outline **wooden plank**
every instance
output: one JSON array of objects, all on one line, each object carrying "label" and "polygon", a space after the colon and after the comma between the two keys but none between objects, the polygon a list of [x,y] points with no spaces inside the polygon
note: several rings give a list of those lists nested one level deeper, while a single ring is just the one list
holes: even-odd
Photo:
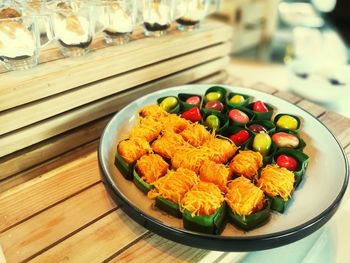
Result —
[{"label": "wooden plank", "polygon": [[166,263],[177,262],[197,262],[201,260],[207,256],[211,251],[209,250],[199,249],[180,244],[166,239],[161,237],[157,235],[152,234],[147,236],[139,241],[134,245],[128,249],[124,252],[118,255],[109,262],[119,262],[121,263],[126,262],[162,262]]},{"label": "wooden plank", "polygon": [[195,81],[192,83],[199,84],[219,84],[224,83],[227,77],[227,72],[225,71],[220,71],[201,79]]},{"label": "wooden plank", "polygon": [[270,94],[272,94],[278,91],[277,90],[277,89],[269,85],[267,85],[263,83],[257,83],[251,86],[249,86],[250,88],[260,91]]},{"label": "wooden plank", "polygon": [[101,135],[104,128],[112,116],[109,116],[77,128],[61,135],[55,137],[48,141],[45,141],[25,149],[15,154],[9,155],[2,159],[0,157],[0,169],[2,172],[0,175],[0,181],[12,175],[39,164],[44,161],[60,155],[81,145],[97,139]]},{"label": "wooden plank", "polygon": [[[79,108],[57,116],[58,117],[51,118],[44,122],[39,122],[39,123],[25,128],[1,137],[3,138],[0,141],[0,157],[4,156],[18,150],[29,146],[81,125],[93,120],[97,119],[112,113],[118,110],[128,102],[130,102],[130,98],[135,99],[143,94],[139,94],[139,87],[136,93],[134,88],[133,89],[96,102]],[[216,66],[226,64],[228,58],[223,58],[222,60],[218,60]],[[152,91],[153,87],[151,84],[148,88],[147,93]],[[113,82],[108,84],[109,85],[113,86]],[[182,84],[186,83],[184,78]],[[101,84],[101,88],[106,86]],[[157,75],[154,71],[152,74]],[[214,72],[217,70],[216,67]],[[206,55],[210,57],[207,53]]]},{"label": "wooden plank", "polygon": [[125,213],[118,209],[118,210],[110,214],[74,235],[53,247],[49,250],[39,255],[29,262],[52,262],[50,263],[66,261],[67,262],[91,262],[89,263],[100,262],[110,257],[119,250],[133,242],[148,231],[128,217]]},{"label": "wooden plank", "polygon": [[345,154],[346,154],[349,161],[350,163],[350,144],[346,146],[348,147],[345,148]]},{"label": "wooden plank", "polygon": [[111,211],[116,207],[115,203],[110,198],[103,184],[100,183],[60,203],[14,227],[0,234],[0,243],[2,244],[6,258],[10,262],[18,262],[23,261],[40,252],[47,249],[58,241],[63,239],[87,225],[102,217]]},{"label": "wooden plank", "polygon": [[41,175],[68,163],[75,159],[77,159],[97,151],[99,140],[94,140],[94,141],[76,148],[49,160],[46,159],[45,156],[40,159],[35,160],[38,161],[47,160],[45,162],[35,165],[31,168],[24,171],[16,174],[4,180],[0,181],[0,193],[1,193],[33,179],[33,178],[41,176]]},{"label": "wooden plank", "polygon": [[89,83],[132,70],[190,52],[194,51],[229,40],[231,36],[231,28],[219,22],[210,22],[203,25],[197,32],[174,32],[162,38],[146,38],[128,43],[127,45],[119,46],[113,46],[95,51],[90,53],[85,56],[77,58],[66,58],[42,64],[30,70],[20,72],[9,72],[1,75],[2,80],[2,84],[0,88],[0,96],[2,99],[0,106],[0,111],[7,109],[46,97]]},{"label": "wooden plank", "polygon": [[298,101],[297,105],[307,111],[311,114],[316,117],[318,117],[326,112],[326,109],[314,103],[307,100],[303,100],[299,102]]},{"label": "wooden plank", "polygon": [[96,153],[94,153],[73,161],[72,162],[48,172],[44,176],[36,178],[28,182],[0,194],[0,233],[23,220],[72,195],[100,181],[100,179],[96,158],[97,158]]},{"label": "wooden plank", "polygon": [[302,98],[298,96],[288,92],[283,91],[279,91],[275,93],[274,94],[274,95],[280,98],[287,100],[287,101],[292,103],[295,104],[300,101],[302,100]]},{"label": "wooden plank", "polygon": [[339,114],[332,112],[327,112],[319,118],[336,136],[337,138],[340,142],[343,147],[347,146],[350,142],[350,119],[343,116]]},{"label": "wooden plank", "polygon": [[75,108],[88,103],[105,97],[141,84],[200,64],[226,55],[229,50],[229,43],[224,43],[193,53],[192,53],[144,68],[114,77],[88,86],[84,86],[66,93],[20,107],[0,114],[0,123],[6,123],[7,125],[0,125],[0,135],[17,129]]}]

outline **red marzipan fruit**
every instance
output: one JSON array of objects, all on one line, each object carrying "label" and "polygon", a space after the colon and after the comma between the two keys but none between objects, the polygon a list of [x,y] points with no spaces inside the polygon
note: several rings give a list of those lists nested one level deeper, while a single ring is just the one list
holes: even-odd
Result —
[{"label": "red marzipan fruit", "polygon": [[192,108],[184,112],[183,112],[181,116],[184,118],[193,122],[197,122],[201,120],[202,118],[199,108],[195,107],[193,108]]},{"label": "red marzipan fruit", "polygon": [[254,102],[253,107],[253,111],[258,112],[267,112],[269,111],[266,105],[262,101],[258,100],[259,101]]},{"label": "red marzipan fruit", "polygon": [[234,142],[236,146],[239,146],[246,142],[249,138],[250,136],[249,132],[245,130],[240,130],[240,131],[230,136],[230,139]]},{"label": "red marzipan fruit", "polygon": [[279,166],[284,167],[289,170],[292,171],[298,170],[297,169],[298,165],[297,161],[292,157],[287,155],[283,155],[283,154],[278,156],[276,162]]}]

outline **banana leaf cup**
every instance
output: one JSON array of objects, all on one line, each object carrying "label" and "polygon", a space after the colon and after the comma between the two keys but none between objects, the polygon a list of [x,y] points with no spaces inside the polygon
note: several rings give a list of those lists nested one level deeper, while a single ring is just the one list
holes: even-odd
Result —
[{"label": "banana leaf cup", "polygon": [[[227,91],[224,87],[218,86],[211,86],[205,93],[205,95],[203,101],[203,105],[210,101],[217,100],[221,102],[225,105],[226,101],[226,97]],[[209,98],[208,94],[213,92],[222,94],[220,96],[220,97],[213,99],[214,98]]]},{"label": "banana leaf cup", "polygon": [[119,154],[117,150],[115,154],[115,159],[114,163],[116,167],[120,170],[121,174],[128,180],[132,180],[133,178],[133,173],[134,167],[136,163],[136,161],[130,164],[126,163],[123,159]]},{"label": "banana leaf cup", "polygon": [[283,154],[289,156],[293,157],[297,162],[298,164],[297,170],[293,171],[295,179],[294,188],[297,188],[304,176],[307,167],[309,162],[309,156],[302,152],[294,149],[285,148],[281,148],[276,151],[274,155],[273,162],[276,162],[277,157]]},{"label": "banana leaf cup", "polygon": [[274,110],[274,109],[270,104],[264,103],[268,110],[268,112],[257,112],[253,110],[253,107],[255,102],[252,102],[245,107],[255,114],[255,120],[271,120]]},{"label": "banana leaf cup", "polygon": [[[228,108],[230,109],[238,107],[242,107],[248,105],[251,97],[247,95],[238,93],[230,92],[227,97],[226,103]],[[243,101],[239,102],[232,102],[231,99],[236,95],[241,96],[243,97]]]},{"label": "banana leaf cup", "polygon": [[213,126],[207,123],[206,122],[208,116],[216,116],[219,122],[218,128],[215,129],[217,135],[218,134],[224,134],[229,126],[229,120],[227,116],[218,112],[205,113],[203,112],[202,116],[203,116],[202,120],[202,124],[207,127],[207,129],[211,130],[212,132],[213,128]]},{"label": "banana leaf cup", "polygon": [[147,194],[150,190],[154,188],[154,186],[148,183],[142,179],[134,167],[133,174],[133,181],[135,184],[143,193]]},{"label": "banana leaf cup", "polygon": [[[276,131],[283,131],[287,132],[291,131],[297,134],[299,132],[301,124],[301,121],[299,117],[295,115],[284,113],[279,113],[281,114],[277,114],[274,119],[274,122],[276,126]],[[297,122],[296,127],[295,129],[291,129],[283,127],[281,127],[278,123],[278,122],[282,116],[288,116],[294,118],[296,121]]]},{"label": "banana leaf cup", "polygon": [[256,228],[262,225],[268,221],[270,217],[270,211],[271,203],[270,199],[267,199],[265,204],[263,208],[261,210],[250,215],[242,216],[233,212],[231,208],[229,206],[227,210],[228,217],[233,224],[242,229],[246,231],[248,231]]},{"label": "banana leaf cup", "polygon": [[207,215],[194,215],[193,217],[189,211],[185,209],[183,212],[183,222],[184,228],[188,230],[195,231],[207,234],[220,234],[222,231],[225,225],[226,205],[224,201],[223,204],[211,215],[205,216]]},{"label": "banana leaf cup", "polygon": [[[179,93],[178,96],[180,103],[180,111],[181,113],[186,111],[194,107],[200,108],[201,106],[202,100],[202,96],[197,94],[181,93]],[[186,103],[186,100],[191,97],[193,97],[196,96],[200,98],[200,103],[198,105],[194,104]]]},{"label": "banana leaf cup", "polygon": [[155,206],[173,216],[178,218],[182,218],[182,214],[180,210],[180,206],[178,204],[164,198],[160,196],[157,196],[155,199]]},{"label": "banana leaf cup", "polygon": [[[179,114],[180,110],[180,102],[178,98],[174,96],[165,96],[167,97],[162,97],[157,100],[157,104],[160,106],[169,113]],[[176,99],[176,103],[173,104],[175,105],[166,105],[162,106],[162,102],[168,98],[172,98]]]},{"label": "banana leaf cup", "polygon": [[257,131],[252,128],[251,125],[261,125],[265,130],[265,132],[269,134],[269,135],[275,132],[276,128],[275,124],[271,121],[267,120],[255,120],[248,122],[246,125],[246,129],[252,133],[255,134],[260,133],[260,131]]},{"label": "banana leaf cup", "polygon": [[267,197],[270,201],[271,205],[271,210],[276,211],[280,213],[284,213],[285,210],[289,203],[290,199],[286,200],[286,201],[282,198],[279,196],[271,196],[267,195]]}]

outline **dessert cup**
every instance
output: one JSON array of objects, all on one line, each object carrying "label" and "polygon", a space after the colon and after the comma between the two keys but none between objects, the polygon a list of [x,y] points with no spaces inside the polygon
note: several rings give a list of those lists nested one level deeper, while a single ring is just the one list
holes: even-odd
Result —
[{"label": "dessert cup", "polygon": [[144,33],[147,36],[153,36],[158,37],[166,34],[173,20],[174,7],[175,1],[171,0],[143,0],[142,13],[143,15]]},{"label": "dessert cup", "polygon": [[100,4],[96,6],[97,21],[103,29],[102,30],[106,43],[109,44],[115,45],[127,43],[129,41],[133,31],[137,14],[137,0],[119,0],[113,1],[109,0],[105,0]]},{"label": "dessert cup", "polygon": [[177,29],[181,31],[186,31],[196,29],[198,28],[201,20],[203,20],[208,13],[209,3],[210,5],[210,0],[180,0],[176,8],[176,15]]},{"label": "dessert cup", "polygon": [[94,31],[93,32],[94,24],[94,19],[92,15],[92,10],[91,6],[75,3],[68,1],[63,2],[56,3],[53,11],[52,17],[53,25],[53,29],[56,41],[58,42],[61,52],[65,56],[70,57],[81,56],[87,53],[89,50],[90,45],[93,39]]},{"label": "dessert cup", "polygon": [[5,18],[0,19],[0,59],[6,68],[10,70],[21,70],[28,69],[36,65],[37,65],[39,56],[40,47],[46,45],[49,41],[43,44],[41,43],[37,20],[35,16],[19,16],[21,17]]}]

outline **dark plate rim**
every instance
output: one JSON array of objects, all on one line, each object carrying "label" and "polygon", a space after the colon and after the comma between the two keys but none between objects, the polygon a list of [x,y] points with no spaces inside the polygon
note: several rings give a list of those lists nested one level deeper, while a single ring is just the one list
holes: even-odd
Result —
[{"label": "dark plate rim", "polygon": [[[319,122],[330,134],[336,142],[343,156],[345,167],[345,177],[340,191],[334,201],[322,212],[314,218],[304,223],[289,229],[269,234],[243,237],[235,237],[205,234],[195,232],[184,229],[173,228],[154,218],[146,215],[139,209],[132,204],[116,187],[111,176],[110,176],[101,156],[102,146],[106,132],[113,121],[117,116],[119,112],[115,114],[103,130],[98,149],[98,162],[102,177],[107,189],[113,198],[120,206],[123,211],[144,227],[168,239],[187,245],[204,249],[208,249],[222,251],[252,251],[269,249],[288,244],[307,236],[320,228],[331,218],[338,208],[347,188],[349,177],[349,165],[348,160],[342,147],[335,135],[330,130],[330,129],[317,118],[307,111],[296,104],[292,104]],[[229,89],[234,89],[235,86],[216,84],[210,84],[209,86],[219,85]],[[254,90],[254,93],[260,93],[272,96],[273,95],[260,91]],[[170,88],[168,89],[175,89],[188,86],[190,85],[183,85]],[[282,98],[274,97],[289,104],[292,103]],[[159,91],[155,91],[147,95],[151,95]],[[245,88],[237,86],[235,88]],[[197,86],[204,86],[202,84]]]}]

